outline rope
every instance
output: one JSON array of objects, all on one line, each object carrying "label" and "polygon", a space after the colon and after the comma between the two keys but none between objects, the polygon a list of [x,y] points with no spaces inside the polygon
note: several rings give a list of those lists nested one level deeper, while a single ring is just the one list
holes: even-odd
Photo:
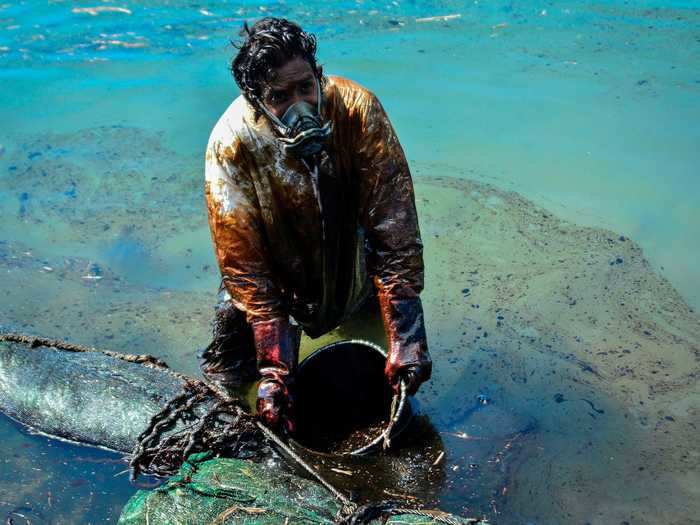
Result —
[{"label": "rope", "polygon": [[263,456],[264,446],[260,443],[264,438],[255,425],[254,417],[243,410],[236,399],[228,395],[222,396],[208,384],[195,379],[189,379],[183,383],[183,391],[165,404],[159,413],[155,414],[139,437],[130,459],[131,476],[132,482],[142,472],[163,477],[175,474],[191,454],[207,452],[227,457],[235,457],[243,459],[259,458]]},{"label": "rope", "polygon": [[403,412],[405,402],[407,397],[406,392],[406,383],[402,380],[400,384],[400,392],[395,394],[392,399],[390,415],[390,420],[383,434],[383,450],[388,451],[391,446],[391,434],[395,425],[400,418]]},{"label": "rope", "polygon": [[306,462],[296,453],[277,435],[260,421],[256,421],[257,427],[261,430],[263,434],[286,454],[294,460],[298,465],[302,467],[318,481],[322,485],[334,495],[343,505],[343,509],[341,509],[341,513],[346,514],[351,514],[357,509],[357,505],[325,479],[319,472]]},{"label": "rope", "polygon": [[386,522],[391,516],[406,514],[429,518],[432,522],[443,523],[449,525],[473,525],[477,524],[488,525],[488,520],[479,518],[460,518],[438,510],[434,510],[400,507],[401,504],[393,501],[384,501],[364,505],[356,509],[354,513],[337,522],[336,525],[363,525],[380,520]]},{"label": "rope", "polygon": [[156,368],[165,369],[174,374],[180,377],[187,377],[183,375],[173,372],[165,362],[154,356],[146,354],[127,354],[90,347],[53,339],[14,333],[0,333],[0,341],[19,343],[24,344],[33,349],[42,346],[56,348],[62,350],[74,352],[92,352],[99,353],[125,361],[142,364]]},{"label": "rope", "polygon": [[467,525],[478,524],[489,525],[486,520],[478,518],[456,518],[448,514],[441,511],[416,509],[410,508],[395,508],[390,512],[393,514],[407,514],[430,518],[434,521],[450,525]]}]

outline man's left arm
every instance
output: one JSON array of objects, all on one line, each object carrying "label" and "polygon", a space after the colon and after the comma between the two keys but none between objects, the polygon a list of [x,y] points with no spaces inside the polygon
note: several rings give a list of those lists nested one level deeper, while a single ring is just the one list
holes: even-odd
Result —
[{"label": "man's left arm", "polygon": [[359,108],[362,123],[357,142],[360,176],[364,201],[364,223],[373,253],[369,265],[376,286],[387,338],[388,352],[385,374],[394,389],[398,390],[401,378],[405,380],[410,394],[415,393],[420,384],[431,377],[432,364],[428,349],[422,304],[419,296],[424,284],[423,248],[418,224],[412,179],[404,153],[393,128],[379,100],[368,91]]}]

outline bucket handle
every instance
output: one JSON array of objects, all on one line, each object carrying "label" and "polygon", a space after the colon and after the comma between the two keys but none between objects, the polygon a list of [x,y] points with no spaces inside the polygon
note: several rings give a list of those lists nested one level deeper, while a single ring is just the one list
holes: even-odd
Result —
[{"label": "bucket handle", "polygon": [[363,455],[381,442],[383,450],[388,450],[391,446],[391,435],[393,428],[400,418],[403,411],[407,396],[406,392],[407,386],[404,380],[401,379],[400,392],[395,394],[392,399],[390,419],[384,431],[376,438],[364,446],[351,452],[350,455],[356,456]]}]

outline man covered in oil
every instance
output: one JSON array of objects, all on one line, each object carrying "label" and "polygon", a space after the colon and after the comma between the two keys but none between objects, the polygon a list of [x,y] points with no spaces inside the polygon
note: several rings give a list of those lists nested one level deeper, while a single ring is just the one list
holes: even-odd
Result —
[{"label": "man covered in oil", "polygon": [[[334,329],[360,309],[374,308],[382,318],[387,340],[386,380],[397,390],[404,379],[411,394],[430,377],[431,367],[420,295],[424,280],[422,249],[412,182],[406,158],[391,123],[377,97],[359,84],[341,77],[324,75],[316,60],[316,38],[285,19],[265,18],[242,31],[243,40],[230,68],[242,93],[226,110],[213,129],[206,149],[205,190],[211,232],[222,279],[212,342],[201,354],[201,367],[206,377],[228,389],[259,376],[257,410],[264,423],[294,429],[293,383],[302,329],[312,339]],[[329,370],[328,374],[342,374],[343,370]]]}]

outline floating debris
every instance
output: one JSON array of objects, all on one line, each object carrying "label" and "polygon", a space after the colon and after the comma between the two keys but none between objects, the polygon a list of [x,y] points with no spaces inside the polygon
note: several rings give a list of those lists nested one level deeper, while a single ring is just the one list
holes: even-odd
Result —
[{"label": "floating debris", "polygon": [[441,21],[447,21],[455,19],[461,18],[461,14],[449,14],[451,15],[437,16],[427,17],[421,18],[417,18],[416,21],[418,23],[432,22]]},{"label": "floating debris", "polygon": [[94,43],[96,44],[100,44],[97,49],[102,50],[106,49],[108,45],[109,46],[114,46],[126,48],[140,48],[147,47],[148,44],[144,42],[127,42],[119,40],[95,40]]},{"label": "floating debris", "polygon": [[461,439],[466,440],[481,440],[485,438],[473,436],[465,432],[441,432],[441,434],[448,435]]},{"label": "floating debris", "polygon": [[390,491],[384,488],[383,492],[388,495],[392,497],[403,499],[411,500],[414,501],[418,500],[418,498],[412,495],[408,494],[404,494]]},{"label": "floating debris", "polygon": [[92,16],[96,16],[103,12],[117,12],[126,14],[131,15],[132,11],[128,9],[123,7],[111,6],[98,6],[96,7],[87,7],[73,8],[72,11],[73,13],[80,14],[84,13]]},{"label": "floating debris", "polygon": [[[479,405],[486,405],[490,403],[491,401],[489,397],[484,394],[480,394],[476,396],[476,400]],[[488,333],[484,332],[484,337],[486,337]]]},{"label": "floating debris", "polygon": [[338,469],[340,468],[331,467],[330,470],[334,472],[342,474],[348,476],[352,476],[353,474],[353,472],[348,470]]}]

